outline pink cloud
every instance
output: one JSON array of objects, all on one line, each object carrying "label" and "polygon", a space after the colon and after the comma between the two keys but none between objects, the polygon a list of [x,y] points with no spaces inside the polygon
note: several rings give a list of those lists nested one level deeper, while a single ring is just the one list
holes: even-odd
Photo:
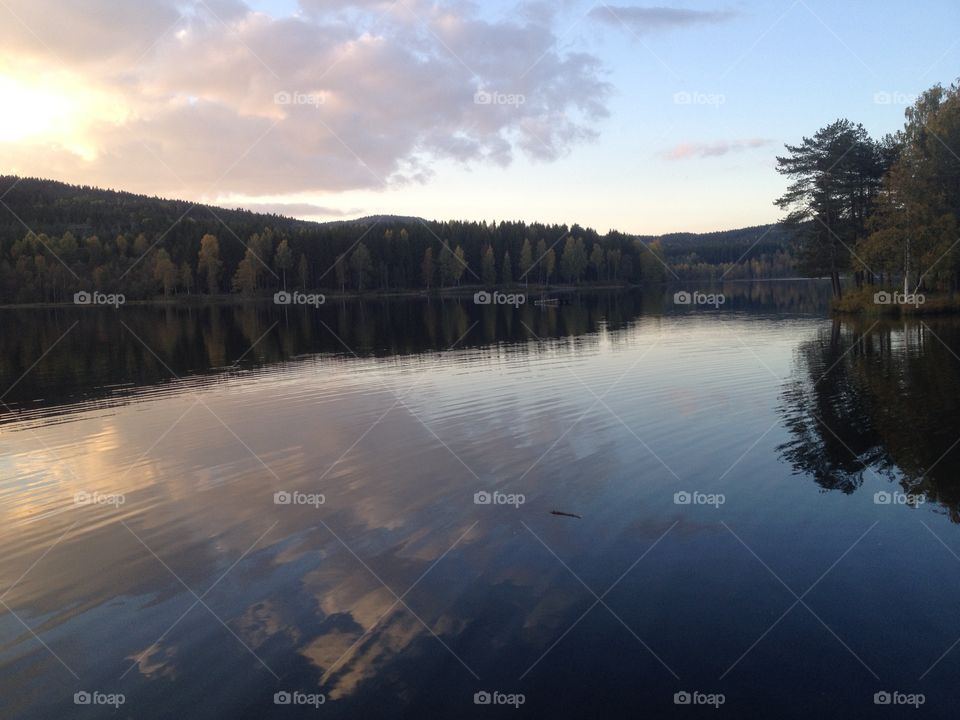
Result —
[{"label": "pink cloud", "polygon": [[665,158],[672,160],[683,160],[693,158],[703,158],[716,157],[766,146],[771,144],[772,140],[761,138],[749,138],[749,139],[726,141],[719,141],[711,143],[680,143],[662,154]]}]

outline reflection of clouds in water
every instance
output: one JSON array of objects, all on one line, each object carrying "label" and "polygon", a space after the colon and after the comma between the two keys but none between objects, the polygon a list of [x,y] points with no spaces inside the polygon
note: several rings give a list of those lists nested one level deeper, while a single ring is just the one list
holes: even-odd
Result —
[{"label": "reflection of clouds in water", "polygon": [[250,606],[233,624],[237,626],[239,634],[250,647],[257,648],[274,638],[281,635],[285,636],[293,643],[298,643],[301,638],[301,631],[293,624],[297,619],[288,616],[278,600],[266,600]]},{"label": "reflection of clouds in water", "polygon": [[[411,652],[415,644],[438,642],[424,626],[406,609],[399,604],[365,637],[363,631],[347,632],[337,629],[317,637],[298,651],[327,676],[324,684],[331,699],[343,699],[357,691],[363,683],[388,670],[391,663]],[[445,615],[440,617],[430,626],[430,630],[449,644],[455,643],[455,638],[463,632],[467,624],[464,620]],[[387,610],[393,602],[392,597],[377,615]]]},{"label": "reflection of clouds in water", "polygon": [[385,588],[377,583],[364,569],[339,581],[336,585],[328,586],[321,582],[317,582],[316,576],[312,574],[304,578],[305,590],[317,593],[318,606],[329,616],[342,614],[349,615],[356,624],[365,629],[371,626],[395,601],[395,597]]},{"label": "reflection of clouds in water", "polygon": [[[316,617],[327,630],[301,644],[301,632],[285,625],[282,619],[284,612],[278,606],[284,602],[294,604],[299,601],[288,597],[264,605],[269,607],[248,610],[245,617],[262,616],[262,621],[243,624],[244,637],[252,642],[263,643],[268,635],[285,634],[299,646],[297,651],[316,668],[318,681],[328,675],[323,683],[332,699],[343,698],[353,693],[364,681],[377,675],[388,662],[400,654],[427,631],[365,568],[357,566],[357,561],[345,552],[324,559],[321,567],[305,574],[299,588],[305,597],[313,597],[318,611]],[[441,618],[432,629],[439,634],[445,633],[455,625]]]},{"label": "reflection of clouds in water", "polygon": [[[347,698],[365,683],[387,671],[421,643],[424,650],[443,658],[447,652],[431,634],[430,630],[457,652],[458,641],[476,622],[484,640],[472,647],[465,662],[471,664],[474,654],[490,658],[521,639],[531,660],[557,637],[574,612],[589,599],[560,566],[536,569],[521,558],[511,560],[511,535],[483,536],[479,527],[462,539],[457,551],[447,554],[405,600],[411,612],[345,549],[323,557],[319,567],[304,574],[298,591],[315,598],[322,631],[297,650],[316,667],[322,684],[332,699]],[[395,544],[386,555],[361,555],[397,594],[402,595],[468,528],[457,527],[425,534],[421,528],[410,533],[409,540],[416,540],[416,553],[407,553],[408,543]],[[469,598],[469,593],[477,589],[477,578],[509,599],[510,613],[495,623],[478,615]],[[305,547],[286,557],[289,561],[304,560]],[[302,604],[301,600],[286,595],[276,603]],[[281,619],[271,623],[275,632],[286,632]],[[420,617],[430,629],[425,628],[413,614]]]},{"label": "reflection of clouds in water", "polygon": [[167,678],[173,680],[178,676],[178,670],[174,662],[179,650],[176,646],[167,646],[157,643],[139,652],[134,653],[126,658],[131,661],[136,662],[138,671],[145,677],[149,679]]},{"label": "reflection of clouds in water", "polygon": [[[375,676],[419,640],[429,643],[437,642],[426,628],[360,562],[328,535],[318,531],[294,549],[287,549],[275,557],[277,569],[289,564],[317,565],[298,580],[295,587],[248,608],[235,624],[245,642],[258,649],[279,638],[284,638],[283,646],[291,645],[317,669],[316,681],[326,687],[332,699],[348,697],[365,681]],[[420,528],[409,536],[416,539],[416,553],[403,557],[404,542],[392,547],[387,554],[371,557],[366,551],[361,557],[400,596],[465,533],[467,528],[458,526],[426,537]],[[467,620],[451,614],[451,598],[445,593],[415,592],[403,599],[432,631],[449,642],[466,628]],[[428,575],[422,582],[422,587],[432,587]],[[469,573],[456,575],[468,578],[475,574],[475,568]]]},{"label": "reflection of clouds in water", "polygon": [[[74,505],[74,494],[81,492],[106,494],[133,491],[149,485],[153,480],[149,473],[136,475],[120,490],[117,481],[118,472],[110,457],[126,441],[112,417],[91,419],[93,426],[78,445],[75,428],[71,431],[68,426],[54,426],[48,429],[19,432],[0,437],[0,455],[4,455],[7,468],[3,476],[17,480],[0,488],[0,544],[9,532],[22,539],[24,524],[36,522],[57,513],[69,511]],[[78,518],[74,517],[60,529],[61,533]]]},{"label": "reflection of clouds in water", "polygon": [[363,682],[372,678],[385,669],[389,662],[411,647],[426,631],[414,617],[405,611],[398,611],[383,620],[375,631],[349,651],[349,647],[361,636],[336,632],[328,636],[321,636],[299,651],[320,669],[331,667],[346,651],[347,656],[328,678],[329,689],[328,694],[331,699],[342,699],[357,691]]}]

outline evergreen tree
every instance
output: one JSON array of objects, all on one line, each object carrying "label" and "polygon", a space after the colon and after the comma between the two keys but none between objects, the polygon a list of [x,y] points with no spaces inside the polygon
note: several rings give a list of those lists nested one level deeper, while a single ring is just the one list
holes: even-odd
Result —
[{"label": "evergreen tree", "polygon": [[525,284],[529,282],[528,276],[531,272],[533,267],[533,260],[531,244],[529,238],[525,238],[521,249],[520,266],[521,276]]},{"label": "evergreen tree", "polygon": [[505,251],[501,269],[501,281],[505,287],[513,284],[513,275],[509,251]]},{"label": "evergreen tree", "polygon": [[492,246],[488,245],[484,252],[482,260],[481,276],[483,284],[488,288],[494,287],[496,283],[496,271],[494,254]]},{"label": "evergreen tree", "polygon": [[594,243],[590,256],[590,264],[593,269],[594,279],[600,281],[602,278],[604,263],[604,252],[599,243]]},{"label": "evergreen tree", "polygon": [[309,286],[309,263],[305,254],[301,253],[298,263],[298,278],[301,289],[306,290]]},{"label": "evergreen tree", "polygon": [[354,276],[355,286],[357,290],[361,292],[365,289],[370,271],[372,266],[370,254],[365,244],[361,242],[352,254],[350,262]]},{"label": "evergreen tree", "polygon": [[840,274],[851,266],[851,250],[866,233],[866,221],[880,187],[884,170],[882,153],[878,144],[871,139],[862,125],[855,125],[848,120],[839,120],[815,132],[812,138],[804,138],[799,145],[787,145],[788,155],[777,158],[777,172],[792,179],[786,193],[776,200],[777,205],[788,213],[784,222],[797,229],[803,266],[811,275],[828,274],[832,281],[834,296],[842,296]]},{"label": "evergreen tree", "polygon": [[421,263],[421,280],[424,287],[429,290],[432,286],[432,284],[435,274],[435,270],[433,256],[433,251],[431,247],[427,247],[424,253]]},{"label": "evergreen tree", "polygon": [[544,239],[541,238],[537,243],[536,254],[534,261],[537,265],[537,276],[540,284],[544,284],[546,279],[545,270],[545,264],[547,251],[547,247]]}]

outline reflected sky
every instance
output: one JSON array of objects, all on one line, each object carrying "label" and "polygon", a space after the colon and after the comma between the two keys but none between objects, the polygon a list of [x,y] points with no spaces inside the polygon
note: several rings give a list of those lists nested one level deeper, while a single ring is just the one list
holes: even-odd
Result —
[{"label": "reflected sky", "polygon": [[[950,477],[915,483],[920,465],[956,468],[948,416],[960,381],[959,338],[950,323],[932,324],[921,343],[912,327],[840,325],[798,303],[805,286],[743,287],[727,311],[676,309],[664,297],[574,297],[558,308],[476,308],[465,302],[395,301],[280,315],[259,307],[198,310],[142,310],[85,317],[8,397],[0,432],[0,599],[0,656],[3,717],[98,717],[98,709],[73,705],[79,690],[124,693],[129,717],[317,717],[314,708],[274,706],[274,692],[324,693],[323,714],[336,717],[481,716],[497,709],[472,704],[477,690],[525,693],[524,713],[621,713],[625,708],[672,714],[675,691],[724,692],[731,717],[802,717],[817,704],[868,715],[878,689],[927,693],[925,711],[944,718],[956,699],[947,682],[960,660],[946,651],[960,633],[953,618],[960,582]],[[4,379],[77,318],[37,311],[17,315],[23,348],[4,365]],[[933,441],[899,445],[883,409],[910,407],[938,429],[915,430]],[[858,438],[856,483],[824,482],[849,470],[838,454],[851,434]],[[524,496],[520,506],[475,504],[478,491]],[[876,504],[875,492],[921,494],[919,505]],[[678,491],[723,497],[722,505],[676,503]],[[277,504],[277,492],[323,504]]]}]

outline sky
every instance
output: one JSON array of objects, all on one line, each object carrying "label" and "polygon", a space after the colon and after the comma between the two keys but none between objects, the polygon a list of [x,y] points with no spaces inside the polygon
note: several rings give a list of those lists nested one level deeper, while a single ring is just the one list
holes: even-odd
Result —
[{"label": "sky", "polygon": [[441,220],[519,220],[570,224],[642,234],[731,229],[776,221],[780,213],[772,204],[786,183],[775,171],[777,153],[839,117],[861,122],[877,138],[902,126],[904,110],[916,95],[936,83],[949,84],[960,78],[960,3],[944,0],[915,3],[818,0],[599,2],[588,0],[487,0],[478,3],[436,0],[1,0],[0,10],[0,172],[286,214],[321,221],[380,214],[412,215]]}]

